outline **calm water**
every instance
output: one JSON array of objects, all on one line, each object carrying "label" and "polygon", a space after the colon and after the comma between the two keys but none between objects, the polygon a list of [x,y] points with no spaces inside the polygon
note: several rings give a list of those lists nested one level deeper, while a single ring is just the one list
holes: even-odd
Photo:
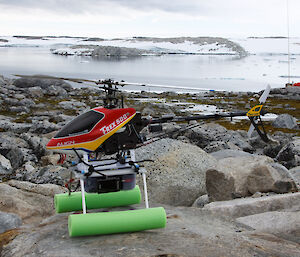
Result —
[{"label": "calm water", "polygon": [[[265,56],[253,55],[241,59],[234,56],[215,56],[177,55],[114,59],[109,58],[105,59],[94,59],[90,57],[66,56],[58,56],[50,53],[49,48],[39,47],[34,48],[26,47],[0,47],[0,74],[7,76],[14,74],[25,74],[29,75],[38,74],[95,79],[112,78],[116,80],[123,80],[132,82],[171,85],[183,87],[191,87],[229,90],[236,91],[258,91],[264,89],[268,83],[273,87],[282,87],[287,81],[287,79],[278,77],[282,75],[287,75],[287,56]],[[300,65],[299,57],[292,59],[292,73],[296,71],[296,67]]]}]

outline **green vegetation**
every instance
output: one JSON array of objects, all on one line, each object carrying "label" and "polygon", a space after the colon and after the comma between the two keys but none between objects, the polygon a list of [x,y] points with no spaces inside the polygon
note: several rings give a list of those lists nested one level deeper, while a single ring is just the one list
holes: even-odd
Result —
[{"label": "green vegetation", "polygon": [[[243,120],[239,121],[232,121],[225,119],[220,120],[214,121],[229,130],[241,130],[248,131],[249,128],[251,123],[248,119]],[[276,132],[280,131],[286,133],[291,133],[295,135],[296,136],[300,136],[300,132],[299,130],[283,128],[276,128],[272,126],[271,122],[265,121],[263,124],[265,129],[268,134],[273,134]]]},{"label": "green vegetation", "polygon": [[27,113],[29,114],[24,114],[20,115],[14,120],[13,121],[17,123],[32,123],[32,119],[29,118],[31,117],[35,114],[31,113]]},{"label": "green vegetation", "polygon": [[265,107],[268,111],[269,112],[275,113],[278,114],[282,114],[284,113],[289,114],[300,120],[300,100],[290,100],[274,98],[271,98],[267,100]]}]

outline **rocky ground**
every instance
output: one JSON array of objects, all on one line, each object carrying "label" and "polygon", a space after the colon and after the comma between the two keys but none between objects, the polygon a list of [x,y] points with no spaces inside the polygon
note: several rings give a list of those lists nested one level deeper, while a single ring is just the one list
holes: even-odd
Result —
[{"label": "rocky ground", "polygon": [[[151,206],[165,206],[168,217],[167,227],[160,230],[109,236],[103,236],[74,239],[68,237],[67,228],[67,214],[55,214],[53,207],[53,194],[65,191],[64,184],[70,174],[69,168],[72,157],[62,165],[57,165],[60,156],[47,151],[44,145],[61,127],[77,115],[92,107],[99,106],[102,93],[94,88],[73,89],[69,84],[57,80],[21,79],[14,80],[0,77],[0,178],[2,182],[0,186],[0,256],[223,256],[300,256],[300,229],[299,225],[300,197],[299,189],[300,177],[300,148],[299,127],[296,121],[300,119],[300,89],[295,88],[283,89],[273,89],[266,105],[267,110],[279,115],[276,120],[267,124],[266,129],[271,140],[266,144],[255,134],[250,140],[245,133],[250,124],[244,121],[221,120],[202,122],[191,122],[195,127],[186,130],[187,123],[172,123],[164,125],[165,138],[137,149],[137,159],[150,159],[154,161],[146,164],[150,201]],[[174,93],[130,93],[125,93],[126,105],[134,107],[145,116],[178,115],[193,114],[190,110],[181,106],[182,102],[194,105],[202,104],[214,106],[225,111],[248,110],[256,102],[260,94],[227,92],[223,93],[184,94],[178,95]],[[150,132],[144,131],[148,137],[154,136]],[[157,99],[154,101],[147,101],[143,99]]]}]

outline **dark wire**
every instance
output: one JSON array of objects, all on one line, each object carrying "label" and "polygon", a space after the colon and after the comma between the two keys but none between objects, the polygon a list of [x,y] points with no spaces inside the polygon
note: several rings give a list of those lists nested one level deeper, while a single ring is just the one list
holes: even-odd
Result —
[{"label": "dark wire", "polygon": [[[165,132],[161,134],[150,138],[145,142],[142,142],[144,143],[136,147],[136,149],[148,144],[152,143],[164,138],[164,137],[168,136],[168,133]],[[185,127],[187,128],[181,128],[173,132],[179,133],[177,132],[182,132],[186,130],[201,126],[203,124],[194,124],[196,125],[192,125]]]},{"label": "dark wire", "polygon": [[[106,175],[102,173],[95,170],[93,165],[90,165],[84,161],[82,159],[78,153],[75,148],[72,148],[79,159],[80,161],[81,162],[89,167],[89,170],[91,167],[92,171],[91,173],[95,172],[96,173],[104,177],[106,177]],[[87,174],[84,175],[89,176],[92,174],[89,175]]]}]

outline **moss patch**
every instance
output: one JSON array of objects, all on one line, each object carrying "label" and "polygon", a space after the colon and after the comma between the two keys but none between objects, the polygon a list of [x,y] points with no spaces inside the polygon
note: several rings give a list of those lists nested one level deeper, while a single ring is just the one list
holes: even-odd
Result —
[{"label": "moss patch", "polygon": [[[231,122],[231,121],[222,119],[224,120],[222,120],[214,121],[229,130],[241,130],[248,131],[249,128],[251,124],[252,123],[248,120],[244,120]],[[272,134],[278,131],[282,131],[281,132],[294,134],[296,136],[300,136],[300,130],[291,129],[283,128],[276,128],[272,126],[271,122],[267,121],[264,121],[263,124],[267,134]]]},{"label": "moss patch", "polygon": [[20,231],[17,229],[11,229],[13,230],[9,230],[1,234],[0,235],[0,254],[1,256],[2,249],[3,247],[13,240],[16,236],[20,234]]},{"label": "moss patch", "polygon": [[32,123],[32,120],[28,117],[34,116],[34,114],[33,113],[29,113],[27,114],[23,114],[18,116],[14,121],[14,122],[19,123]]},{"label": "moss patch", "polygon": [[[300,120],[300,101],[298,100],[279,99],[277,98],[270,98],[269,100],[268,98],[266,105],[265,104],[265,109],[269,112],[275,113],[278,114],[289,114]],[[287,105],[289,105],[289,107],[284,107]]]}]

